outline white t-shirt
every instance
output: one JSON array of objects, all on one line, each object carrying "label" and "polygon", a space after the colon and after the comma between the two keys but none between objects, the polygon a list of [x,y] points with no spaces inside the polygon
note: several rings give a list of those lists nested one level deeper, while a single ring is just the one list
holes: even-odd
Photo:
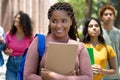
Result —
[{"label": "white t-shirt", "polygon": [[4,38],[4,31],[3,27],[0,26],[0,35],[2,38],[3,40]]}]

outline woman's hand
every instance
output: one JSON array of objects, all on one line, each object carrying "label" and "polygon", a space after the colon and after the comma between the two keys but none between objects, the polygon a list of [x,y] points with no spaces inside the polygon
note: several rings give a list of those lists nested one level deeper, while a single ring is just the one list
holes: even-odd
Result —
[{"label": "woman's hand", "polygon": [[93,74],[95,75],[100,74],[104,74],[102,69],[100,65],[96,64],[95,64],[93,65],[92,66]]},{"label": "woman's hand", "polygon": [[66,79],[62,79],[64,78],[63,75],[61,75],[59,74],[46,69],[43,69],[42,67],[41,71],[41,75],[43,79],[44,80],[64,80]]},{"label": "woman's hand", "polygon": [[0,42],[3,43],[4,43],[4,41],[1,35],[0,38]]},{"label": "woman's hand", "polygon": [[11,55],[13,51],[12,49],[6,48],[4,52],[5,52],[6,55]]}]

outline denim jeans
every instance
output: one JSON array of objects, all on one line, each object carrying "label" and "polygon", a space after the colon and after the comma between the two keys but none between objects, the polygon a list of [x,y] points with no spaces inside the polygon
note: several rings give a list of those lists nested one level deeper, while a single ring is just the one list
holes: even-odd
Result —
[{"label": "denim jeans", "polygon": [[3,54],[2,56],[2,51],[5,45],[5,44],[0,43],[0,65],[1,67],[4,63]]},{"label": "denim jeans", "polygon": [[22,56],[16,57],[11,57],[11,55],[8,59],[6,66],[7,67],[6,74],[6,80],[17,80],[18,68],[19,70],[20,63],[22,60]]},{"label": "denim jeans", "polygon": [[4,63],[4,61],[2,53],[0,50],[0,65],[1,67]]}]

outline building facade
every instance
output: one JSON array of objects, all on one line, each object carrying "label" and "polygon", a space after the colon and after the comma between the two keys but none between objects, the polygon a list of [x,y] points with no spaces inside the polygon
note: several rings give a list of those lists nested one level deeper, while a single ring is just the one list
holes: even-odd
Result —
[{"label": "building facade", "polygon": [[56,2],[58,1],[56,0],[0,0],[0,24],[5,30],[6,33],[10,28],[12,24],[13,19],[17,12],[21,10],[22,11],[28,14],[31,18],[33,26],[34,32],[34,34],[37,33],[47,34],[48,30],[48,24],[47,13],[50,6]]}]

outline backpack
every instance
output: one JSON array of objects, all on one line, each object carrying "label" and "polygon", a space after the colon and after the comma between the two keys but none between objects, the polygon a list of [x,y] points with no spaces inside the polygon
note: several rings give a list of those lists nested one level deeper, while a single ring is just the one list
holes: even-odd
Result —
[{"label": "backpack", "polygon": [[[38,60],[39,64],[44,53],[45,47],[45,39],[44,35],[40,34],[36,34],[35,37],[38,36],[38,47],[39,61]],[[24,52],[24,54],[21,62],[20,65],[18,72],[18,80],[23,80],[24,67],[25,59],[26,61],[26,56],[28,49],[28,47]],[[39,70],[39,66],[38,64],[38,68]],[[37,71],[38,71],[38,70],[37,69]]]}]

